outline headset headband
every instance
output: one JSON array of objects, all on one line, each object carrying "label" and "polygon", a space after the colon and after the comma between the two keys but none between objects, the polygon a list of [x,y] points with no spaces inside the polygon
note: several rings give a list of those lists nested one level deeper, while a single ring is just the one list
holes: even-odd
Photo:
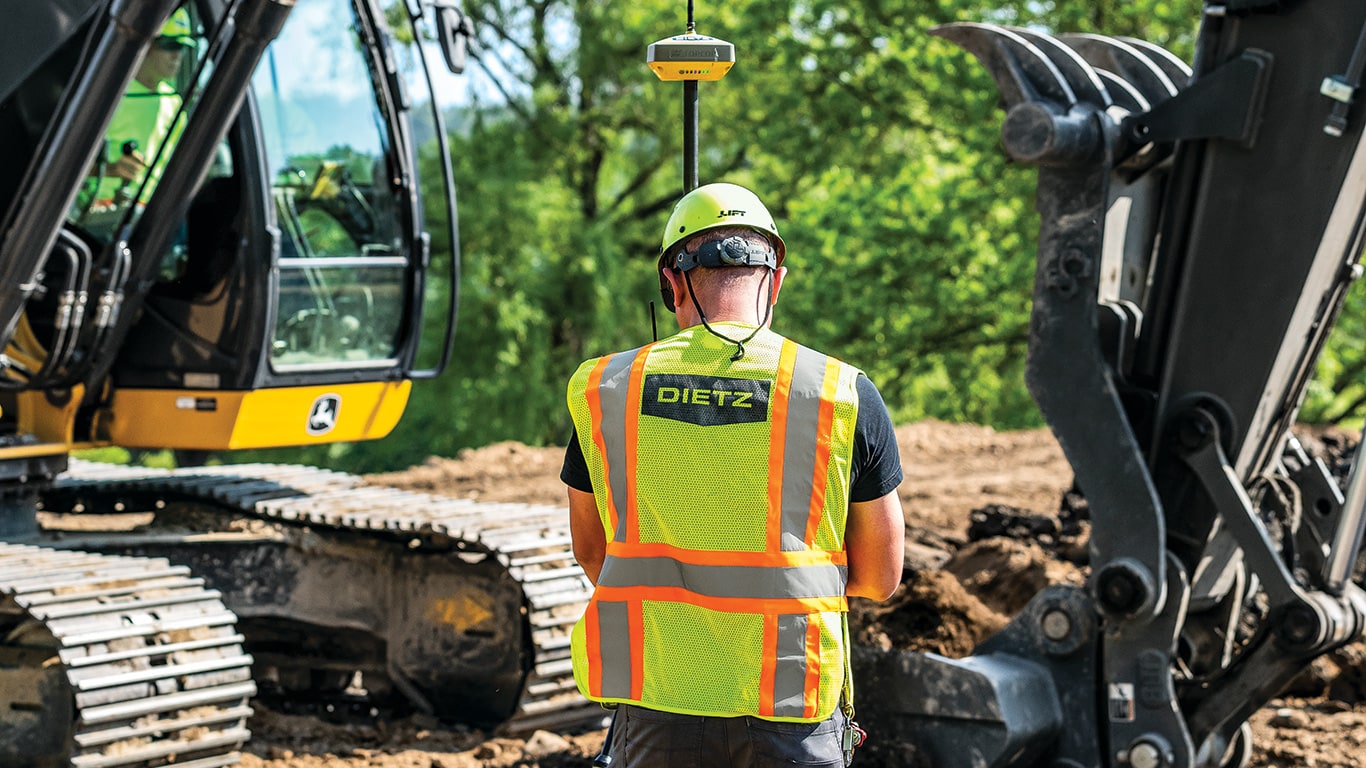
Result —
[{"label": "headset headband", "polygon": [[674,267],[685,272],[697,267],[760,266],[776,269],[777,257],[775,249],[767,243],[760,245],[738,235],[734,235],[718,241],[709,241],[693,251],[680,250],[674,260]]}]

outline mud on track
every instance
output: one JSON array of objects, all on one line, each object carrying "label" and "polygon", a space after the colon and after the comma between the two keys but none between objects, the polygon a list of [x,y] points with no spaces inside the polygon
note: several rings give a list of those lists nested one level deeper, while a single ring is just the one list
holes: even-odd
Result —
[{"label": "mud on track", "polygon": [[[1085,544],[1086,522],[1060,512],[1060,502],[1071,483],[1071,471],[1047,430],[997,432],[985,427],[925,422],[900,427],[897,432],[906,479],[899,490],[908,525],[906,574],[903,585],[887,604],[854,600],[857,642],[961,655],[1004,622],[1046,582],[1080,583],[1084,576],[1079,549]],[[261,712],[251,722],[256,735],[242,763],[248,768],[557,768],[588,766],[601,744],[603,731],[578,734],[537,733],[525,739],[508,739],[413,718],[364,726],[329,724],[315,717]],[[1366,762],[1366,648],[1357,644],[1320,661],[1294,684],[1292,696],[1274,702],[1254,716],[1255,751],[1252,766],[1356,768]],[[500,442],[450,459],[435,458],[406,471],[370,477],[374,483],[481,500],[564,504],[564,490],[557,477],[563,450]],[[856,765],[873,768],[879,763],[863,758]]]}]

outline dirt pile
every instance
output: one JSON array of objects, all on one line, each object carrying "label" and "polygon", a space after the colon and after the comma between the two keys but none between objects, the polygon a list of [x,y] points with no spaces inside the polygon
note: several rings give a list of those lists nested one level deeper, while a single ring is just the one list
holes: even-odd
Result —
[{"label": "dirt pile", "polygon": [[[1068,494],[1073,476],[1055,441],[1046,430],[998,432],[986,427],[925,422],[900,427],[897,434],[907,478],[898,491],[908,521],[906,574],[901,588],[886,604],[854,599],[851,611],[855,642],[879,648],[900,648],[960,657],[1007,621],[1046,583],[1084,583],[1087,528],[1083,501]],[[539,732],[526,739],[508,739],[416,719],[370,726],[332,726],[315,718],[261,712],[252,722],[255,737],[242,764],[248,768],[470,768],[474,766],[553,768],[590,765],[601,744],[603,731],[569,735]],[[1352,767],[1366,764],[1366,693],[1365,652],[1358,644],[1322,660],[1293,686],[1294,698],[1281,699],[1254,715],[1254,767],[1287,766]],[[566,494],[557,477],[564,450],[500,443],[447,459],[432,459],[407,471],[370,477],[374,483],[468,498],[563,505]],[[876,768],[876,751],[855,764]],[[865,687],[860,696],[876,696]]]},{"label": "dirt pile", "polygon": [[432,457],[421,465],[399,472],[371,475],[367,479],[375,484],[474,500],[559,505],[566,504],[566,489],[558,478],[564,451],[559,448],[533,448],[514,442],[501,442],[478,449],[465,449],[454,459]]}]

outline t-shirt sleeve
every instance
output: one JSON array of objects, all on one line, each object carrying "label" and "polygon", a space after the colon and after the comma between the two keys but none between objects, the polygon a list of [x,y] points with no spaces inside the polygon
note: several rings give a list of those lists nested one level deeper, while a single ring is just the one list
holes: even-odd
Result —
[{"label": "t-shirt sleeve", "polygon": [[868,377],[860,375],[856,382],[859,404],[855,427],[853,461],[851,473],[850,502],[871,501],[880,498],[895,489],[904,478],[893,425],[890,415],[878,390]]},{"label": "t-shirt sleeve", "polygon": [[567,447],[559,478],[568,486],[577,490],[588,493],[593,493],[590,473],[575,430],[571,436]]}]

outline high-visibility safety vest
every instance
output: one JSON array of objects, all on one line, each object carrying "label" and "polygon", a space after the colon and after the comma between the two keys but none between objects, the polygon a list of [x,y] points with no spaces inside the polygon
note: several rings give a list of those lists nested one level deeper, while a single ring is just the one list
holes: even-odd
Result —
[{"label": "high-visibility safety vest", "polygon": [[[126,92],[111,119],[106,135],[109,139],[106,150],[108,163],[112,164],[120,160],[125,143],[136,143],[136,149],[152,167],[150,171],[151,179],[139,202],[146,203],[168,164],[172,148],[183,132],[184,121],[176,122],[175,118],[181,105],[182,98],[173,85],[165,81],[158,82],[154,90],[134,80],[128,84]],[[115,200],[118,189],[130,183],[122,179],[108,176],[100,179],[93,193],[97,204],[111,205]],[[170,145],[165,152],[160,151],[164,143]]]},{"label": "high-visibility safety vest", "polygon": [[[744,344],[745,356],[733,361],[735,346],[696,326],[648,346],[584,362],[568,384],[568,399],[608,545],[596,589],[572,636],[573,670],[580,691],[590,700],[633,704],[676,713],[723,716],[751,715],[770,720],[808,722],[829,718],[844,691],[852,704],[852,683],[848,676],[847,559],[843,548],[857,407],[857,369],[764,329]],[[720,333],[742,339],[754,326],[714,323]]]}]

